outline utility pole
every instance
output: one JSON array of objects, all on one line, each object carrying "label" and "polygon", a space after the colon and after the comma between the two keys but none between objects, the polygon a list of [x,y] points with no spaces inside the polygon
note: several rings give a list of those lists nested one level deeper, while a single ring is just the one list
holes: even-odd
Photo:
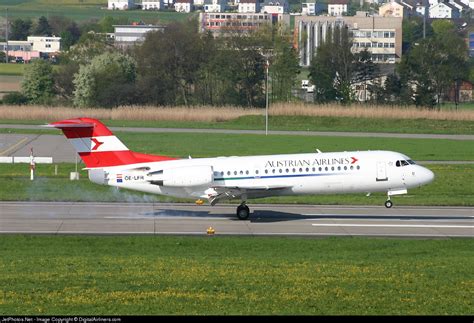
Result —
[{"label": "utility pole", "polygon": [[9,33],[8,29],[9,25],[8,20],[8,7],[6,10],[6,33],[5,37],[6,39],[6,54],[5,63],[8,63],[9,59],[8,48],[8,33]]},{"label": "utility pole", "polygon": [[266,83],[265,87],[266,97],[266,105],[265,124],[265,134],[268,135],[268,104],[269,106],[268,97],[268,88],[269,70],[269,60],[267,56],[266,59]]}]

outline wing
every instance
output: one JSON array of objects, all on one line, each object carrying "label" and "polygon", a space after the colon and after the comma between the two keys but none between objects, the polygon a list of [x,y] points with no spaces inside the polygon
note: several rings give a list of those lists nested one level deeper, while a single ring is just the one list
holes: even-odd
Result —
[{"label": "wing", "polygon": [[292,188],[292,186],[212,186],[206,193],[211,205],[215,205],[219,200],[228,199],[241,198],[245,200],[248,198],[252,198],[265,197],[276,195]]}]

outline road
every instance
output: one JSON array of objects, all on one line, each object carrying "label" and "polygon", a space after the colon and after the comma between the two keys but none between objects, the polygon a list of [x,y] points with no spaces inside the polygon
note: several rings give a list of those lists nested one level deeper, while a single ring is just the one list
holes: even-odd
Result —
[{"label": "road", "polygon": [[96,234],[100,235],[115,234],[144,235],[172,234],[185,235],[206,235],[207,228],[212,227],[216,230],[215,235],[284,236],[356,236],[441,238],[454,237],[474,237],[474,208],[464,207],[395,207],[389,210],[383,207],[349,206],[274,205],[265,205],[251,204],[252,215],[250,219],[245,221],[238,220],[235,216],[235,205],[207,206],[198,206],[193,204],[153,203],[84,203],[62,202],[0,202],[0,233],[7,234],[19,233],[36,234]]}]

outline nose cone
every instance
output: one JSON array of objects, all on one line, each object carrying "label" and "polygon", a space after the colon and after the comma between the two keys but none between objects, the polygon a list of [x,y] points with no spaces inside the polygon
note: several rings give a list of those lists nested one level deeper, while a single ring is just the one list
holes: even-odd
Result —
[{"label": "nose cone", "polygon": [[421,172],[419,172],[420,180],[420,184],[423,185],[427,184],[433,181],[435,177],[434,173],[430,170],[426,168],[422,167]]}]

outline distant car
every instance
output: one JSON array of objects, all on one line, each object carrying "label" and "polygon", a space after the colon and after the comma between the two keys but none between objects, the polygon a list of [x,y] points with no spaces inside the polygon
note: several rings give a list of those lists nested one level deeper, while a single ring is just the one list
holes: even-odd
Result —
[{"label": "distant car", "polygon": [[16,63],[24,63],[24,59],[20,57],[17,57],[15,60]]}]

